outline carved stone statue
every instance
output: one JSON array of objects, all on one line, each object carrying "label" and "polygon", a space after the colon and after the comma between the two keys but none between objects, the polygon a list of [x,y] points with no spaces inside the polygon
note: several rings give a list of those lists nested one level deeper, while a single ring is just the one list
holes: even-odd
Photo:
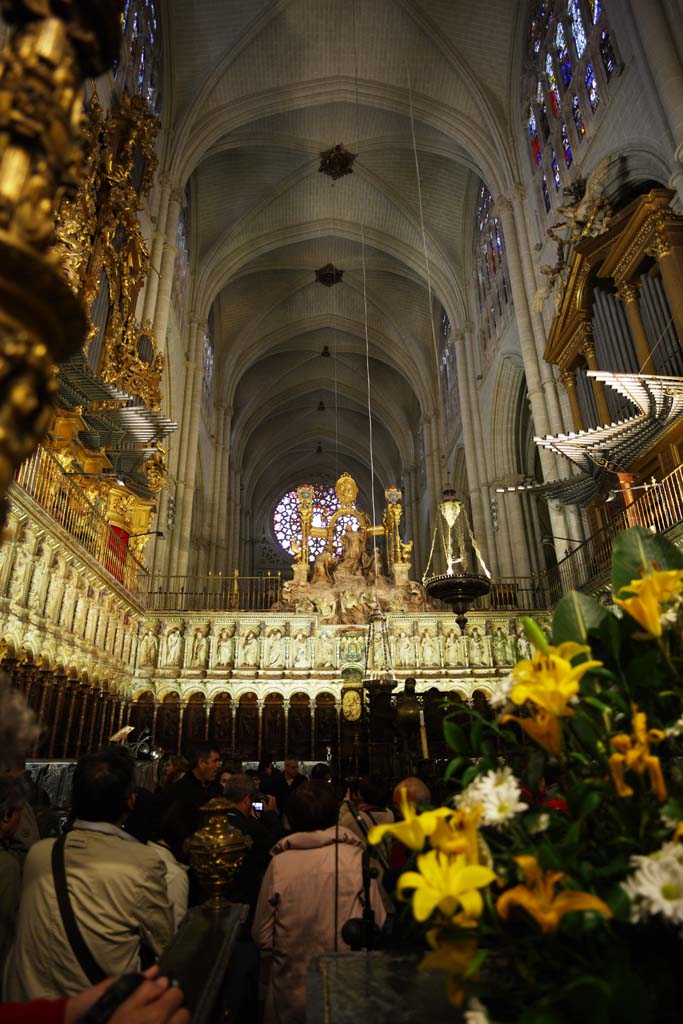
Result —
[{"label": "carved stone statue", "polygon": [[180,626],[172,626],[167,633],[166,638],[166,645],[164,665],[168,667],[182,667],[184,648],[184,623]]},{"label": "carved stone statue", "polygon": [[232,626],[222,628],[218,635],[217,641],[215,662],[216,666],[232,666],[234,662],[234,636],[235,628],[233,624]]},{"label": "carved stone statue", "polygon": [[509,641],[502,627],[498,627],[495,632],[492,639],[493,658],[495,666],[503,666],[511,664],[510,646]]},{"label": "carved stone statue", "polygon": [[311,575],[311,585],[330,584],[334,582],[333,570],[337,563],[333,555],[326,551],[317,555],[313,564]]},{"label": "carved stone statue", "polygon": [[366,578],[373,582],[375,576],[380,577],[384,575],[384,568],[382,555],[379,547],[375,546],[371,555],[364,556],[363,561],[363,566]]},{"label": "carved stone statue", "polygon": [[530,658],[531,654],[531,648],[522,628],[520,628],[514,640],[515,655],[517,660],[525,660]]},{"label": "carved stone statue", "polygon": [[242,644],[242,664],[246,667],[254,667],[258,665],[259,661],[259,645],[257,633],[253,630],[248,630],[244,636]]},{"label": "carved stone statue", "polygon": [[414,665],[414,652],[413,639],[404,628],[400,628],[396,637],[394,645],[394,658],[396,667],[401,668],[409,667]]},{"label": "carved stone statue", "polygon": [[459,627],[453,626],[448,629],[443,639],[444,653],[444,664],[449,667],[463,666],[465,662],[462,649],[462,639],[459,631]]},{"label": "carved stone statue", "polygon": [[191,663],[193,667],[204,668],[208,665],[209,653],[209,638],[211,627],[210,622],[207,622],[205,626],[197,627],[194,632],[193,639],[193,645]]},{"label": "carved stone statue", "polygon": [[362,558],[364,550],[364,537],[360,530],[354,531],[352,527],[351,523],[347,523],[341,540],[342,552],[342,556],[339,562],[339,568],[350,574],[360,573],[362,564]]},{"label": "carved stone statue", "polygon": [[310,662],[308,637],[304,631],[297,632],[292,641],[291,653],[292,657],[292,667],[297,668],[310,668]]},{"label": "carved stone statue", "polygon": [[423,667],[434,667],[438,665],[438,642],[431,627],[426,627],[423,632],[421,637],[420,646],[421,662]]},{"label": "carved stone statue", "polygon": [[269,669],[276,669],[283,668],[285,662],[283,636],[282,630],[276,627],[268,632],[267,637],[266,663],[265,667]]},{"label": "carved stone statue", "polygon": [[335,663],[335,646],[334,637],[326,631],[321,631],[318,637],[318,665],[322,667],[334,667]]},{"label": "carved stone statue", "polygon": [[154,627],[148,627],[145,632],[140,642],[138,658],[138,664],[140,668],[147,667],[155,667],[157,663],[159,644],[158,631],[159,627],[157,623]]},{"label": "carved stone statue", "polygon": [[474,626],[471,631],[469,637],[469,662],[471,666],[478,667],[488,665],[489,661],[486,640],[479,627]]}]

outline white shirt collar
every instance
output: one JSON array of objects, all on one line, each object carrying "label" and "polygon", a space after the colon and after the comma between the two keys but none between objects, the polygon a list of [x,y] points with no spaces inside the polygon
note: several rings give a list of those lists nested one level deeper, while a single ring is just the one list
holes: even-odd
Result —
[{"label": "white shirt collar", "polygon": [[114,836],[121,839],[134,842],[139,842],[136,838],[119,827],[113,824],[106,822],[93,822],[80,819],[76,819],[73,824],[73,830],[83,830],[101,833]]}]

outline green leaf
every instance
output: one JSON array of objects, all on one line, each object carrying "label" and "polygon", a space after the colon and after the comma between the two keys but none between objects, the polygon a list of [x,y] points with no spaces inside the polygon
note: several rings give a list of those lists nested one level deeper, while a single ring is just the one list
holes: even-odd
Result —
[{"label": "green leaf", "polygon": [[616,886],[612,891],[606,901],[616,920],[626,922],[630,920],[630,900],[626,893],[621,886]]},{"label": "green leaf", "polygon": [[683,554],[672,544],[664,538],[653,534],[643,527],[632,527],[617,536],[613,544],[612,559],[612,588],[616,595],[622,587],[627,586],[632,580],[640,578],[642,574],[650,571],[652,565],[659,570],[683,569]]},{"label": "green leaf", "polygon": [[447,743],[457,754],[465,755],[469,753],[469,745],[464,730],[456,723],[452,721],[446,720],[443,724],[444,735]]},{"label": "green leaf", "polygon": [[525,616],[522,620],[523,625],[526,636],[530,643],[537,649],[547,654],[549,649],[547,638],[535,621],[529,617]]},{"label": "green leaf", "polygon": [[568,641],[572,641],[583,644],[588,644],[588,630],[598,630],[609,614],[606,608],[588,595],[574,591],[560,600],[553,617],[553,641],[555,645]]},{"label": "green leaf", "polygon": [[451,760],[448,765],[445,772],[444,779],[448,780],[465,764],[467,760],[465,757],[460,756]]}]

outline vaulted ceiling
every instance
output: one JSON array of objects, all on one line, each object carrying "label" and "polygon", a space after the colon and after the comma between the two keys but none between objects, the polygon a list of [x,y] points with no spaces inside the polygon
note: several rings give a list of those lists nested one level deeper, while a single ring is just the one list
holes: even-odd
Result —
[{"label": "vaulted ceiling", "polygon": [[[271,507],[282,491],[307,479],[330,480],[345,468],[355,472],[366,495],[369,487],[367,367],[369,371],[377,484],[382,488],[402,478],[405,468],[413,463],[420,415],[436,407],[438,380],[431,321],[443,306],[454,324],[471,318],[469,257],[476,193],[482,178],[496,195],[517,180],[515,144],[519,121],[518,93],[526,3],[500,0],[262,0],[166,0],[164,107],[166,158],[176,184],[190,187],[193,307],[201,318],[212,310],[219,398],[233,409],[233,463],[241,469],[246,499],[255,508]],[[335,182],[319,172],[320,152],[339,143],[358,155],[351,174]],[[315,270],[329,263],[344,271],[342,282],[328,289],[315,281]],[[433,299],[430,310],[427,265]]]}]

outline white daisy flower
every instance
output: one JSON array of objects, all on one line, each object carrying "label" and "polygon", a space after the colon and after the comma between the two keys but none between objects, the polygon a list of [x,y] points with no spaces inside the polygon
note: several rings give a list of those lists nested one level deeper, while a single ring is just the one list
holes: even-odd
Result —
[{"label": "white daisy flower", "polygon": [[492,692],[489,698],[489,704],[494,708],[498,709],[504,707],[510,698],[510,694],[515,684],[513,679],[512,672],[506,678],[495,680],[492,685]]},{"label": "white daisy flower", "polygon": [[635,856],[631,858],[631,865],[635,870],[622,886],[631,901],[631,920],[636,923],[658,914],[675,924],[683,925],[683,846],[676,842],[669,842],[658,851],[648,856]]},{"label": "white daisy flower", "polygon": [[475,997],[471,997],[468,1001],[467,1008],[464,1013],[464,1018],[465,1024],[490,1024],[490,1019],[486,1007]]},{"label": "white daisy flower", "polygon": [[456,807],[461,808],[472,808],[478,806],[483,808],[481,820],[482,824],[499,828],[503,826],[517,814],[528,809],[528,805],[520,800],[521,788],[510,767],[504,767],[477,777],[456,799]]}]

